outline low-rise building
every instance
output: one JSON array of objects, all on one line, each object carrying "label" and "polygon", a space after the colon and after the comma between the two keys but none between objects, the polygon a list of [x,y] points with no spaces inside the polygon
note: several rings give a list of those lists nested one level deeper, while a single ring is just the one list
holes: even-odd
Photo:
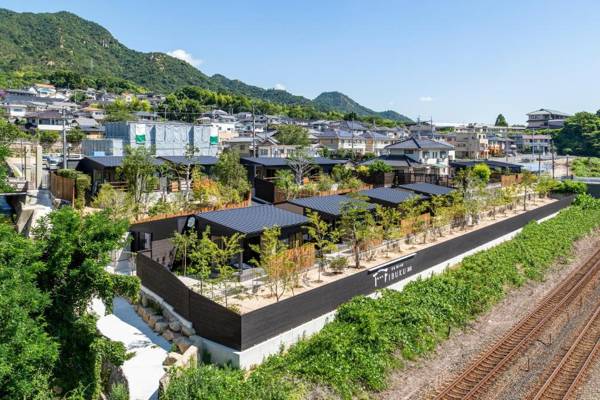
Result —
[{"label": "low-rise building", "polygon": [[158,156],[183,155],[187,146],[192,145],[198,149],[198,155],[216,155],[218,150],[218,137],[216,129],[212,126],[175,122],[141,121],[133,122],[110,122],[105,124],[105,138],[123,140],[123,146],[144,146],[150,149]]},{"label": "low-rise building", "polygon": [[529,129],[556,129],[561,128],[564,124],[565,119],[571,116],[571,115],[560,111],[542,108],[538,110],[530,112],[526,115],[528,116],[527,127]]},{"label": "low-rise building", "polygon": [[400,142],[390,145],[385,148],[387,154],[394,156],[406,156],[427,167],[430,173],[437,175],[448,175],[449,169],[449,161],[454,160],[455,156],[455,147],[445,142],[429,139],[424,139],[410,138]]},{"label": "low-rise building", "polygon": [[485,133],[475,132],[455,132],[453,135],[455,139],[455,154],[457,158],[475,159],[486,158],[489,156],[489,145],[487,136]]},{"label": "low-rise building", "polygon": [[549,135],[524,134],[522,135],[517,135],[513,136],[517,149],[521,152],[527,153],[544,154],[551,152],[552,141],[552,137]]}]

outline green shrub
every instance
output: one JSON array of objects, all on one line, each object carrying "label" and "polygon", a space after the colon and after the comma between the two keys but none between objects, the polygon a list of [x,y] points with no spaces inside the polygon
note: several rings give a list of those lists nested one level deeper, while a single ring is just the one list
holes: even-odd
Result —
[{"label": "green shrub", "polygon": [[563,180],[559,185],[555,187],[553,191],[558,193],[573,194],[583,194],[587,192],[587,187],[586,183],[577,181],[569,180]]},{"label": "green shrub", "polygon": [[166,398],[218,398],[279,399],[298,398],[299,392],[289,382],[326,385],[345,398],[352,398],[364,391],[383,390],[386,386],[386,376],[390,369],[399,366],[400,360],[394,356],[398,350],[404,359],[413,359],[434,350],[437,344],[446,339],[451,328],[461,328],[502,299],[510,288],[520,286],[530,279],[541,279],[548,268],[559,258],[568,256],[572,250],[573,242],[583,237],[600,224],[600,201],[587,196],[580,196],[572,207],[560,212],[556,217],[542,223],[531,222],[512,240],[465,258],[460,266],[430,278],[411,281],[401,292],[384,289],[378,299],[359,296],[339,308],[336,319],[315,335],[294,345],[287,353],[271,357],[244,380],[243,373],[235,370],[204,366],[186,372],[180,377],[173,377]]},{"label": "green shrub", "polygon": [[91,181],[90,177],[86,174],[76,170],[72,169],[57,169],[57,175],[67,178],[75,180],[76,195],[74,207],[77,209],[82,209],[85,207],[86,197],[85,199],[86,191],[91,187]]},{"label": "green shrub", "polygon": [[344,269],[346,269],[348,265],[348,261],[346,257],[336,257],[330,261],[329,266],[333,271],[337,273],[341,273]]},{"label": "green shrub", "polygon": [[129,394],[125,385],[121,384],[114,384],[111,389],[110,393],[108,397],[109,400],[129,400]]},{"label": "green shrub", "polygon": [[392,168],[388,164],[381,160],[375,160],[374,162],[369,165],[369,172],[371,175],[379,173],[388,173],[392,171]]}]

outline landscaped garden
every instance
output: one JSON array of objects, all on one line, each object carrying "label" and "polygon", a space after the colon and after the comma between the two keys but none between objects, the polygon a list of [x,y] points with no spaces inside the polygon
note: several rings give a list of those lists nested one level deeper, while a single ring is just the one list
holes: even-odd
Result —
[{"label": "landscaped garden", "polygon": [[377,205],[375,209],[364,197],[354,194],[341,206],[341,216],[335,227],[328,223],[316,212],[309,212],[306,228],[310,241],[299,247],[292,247],[280,238],[280,228],[276,226],[264,230],[259,244],[251,245],[256,257],[249,263],[260,271],[253,279],[241,282],[231,261],[242,249],[240,243],[244,238],[243,234],[214,238],[208,230],[204,232],[189,231],[175,236],[174,243],[178,260],[173,269],[184,283],[193,290],[242,314],[313,289],[439,243],[556,201],[547,195],[554,190],[563,190],[562,184],[545,177],[538,178],[530,173],[523,174],[518,184],[505,187],[486,187],[488,174],[482,175],[475,170],[465,170],[456,178],[459,189],[446,196],[434,196],[424,201],[416,195],[396,208]]},{"label": "landscaped garden", "polygon": [[600,201],[581,194],[572,206],[548,221],[528,224],[514,239],[466,258],[457,267],[428,279],[411,282],[400,292],[385,289],[377,299],[360,296],[339,308],[335,320],[314,336],[291,347],[287,352],[271,357],[248,374],[234,369],[202,364],[197,367],[175,373],[164,396],[167,399],[187,398],[192,399],[296,399],[304,397],[316,388],[320,394],[332,392],[346,398],[385,388],[387,374],[391,369],[401,367],[403,359],[412,359],[431,352],[439,342],[445,340],[453,328],[463,328],[467,323],[502,299],[510,288],[523,285],[527,281],[541,279],[548,268],[559,259],[568,257],[574,241],[588,234],[600,225]]}]

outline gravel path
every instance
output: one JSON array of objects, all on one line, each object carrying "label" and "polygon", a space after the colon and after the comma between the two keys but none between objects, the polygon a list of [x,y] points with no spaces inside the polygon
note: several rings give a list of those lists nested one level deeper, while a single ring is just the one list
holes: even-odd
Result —
[{"label": "gravel path", "polygon": [[[389,390],[372,395],[379,399],[421,399],[430,397],[438,387],[452,377],[460,373],[465,366],[487,346],[513,326],[518,320],[533,309],[538,301],[554,287],[557,281],[561,279],[578,266],[590,255],[593,249],[600,245],[600,235],[596,234],[591,238],[582,239],[575,244],[575,249],[573,258],[567,262],[558,263],[549,270],[543,282],[529,282],[522,287],[510,291],[505,298],[491,310],[468,325],[464,331],[455,331],[450,339],[442,343],[435,352],[428,356],[413,362],[408,362],[405,368],[393,372],[389,378]],[[597,395],[591,398],[599,399]]]}]

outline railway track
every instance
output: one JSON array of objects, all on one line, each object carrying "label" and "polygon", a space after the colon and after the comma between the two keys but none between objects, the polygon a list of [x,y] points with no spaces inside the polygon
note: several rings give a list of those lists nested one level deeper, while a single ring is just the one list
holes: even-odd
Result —
[{"label": "railway track", "polygon": [[453,400],[474,399],[484,393],[495,381],[498,376],[509,366],[511,361],[539,335],[545,325],[557,315],[578,296],[582,290],[597,274],[600,270],[600,248],[587,261],[547,295],[542,300],[534,310],[523,318],[508,332],[485,351],[459,376],[441,390],[436,396],[435,400]]},{"label": "railway track", "polygon": [[591,363],[600,350],[600,304],[567,352],[556,367],[543,385],[531,398],[533,400],[561,400],[571,398],[574,394],[576,389],[583,379]]}]

